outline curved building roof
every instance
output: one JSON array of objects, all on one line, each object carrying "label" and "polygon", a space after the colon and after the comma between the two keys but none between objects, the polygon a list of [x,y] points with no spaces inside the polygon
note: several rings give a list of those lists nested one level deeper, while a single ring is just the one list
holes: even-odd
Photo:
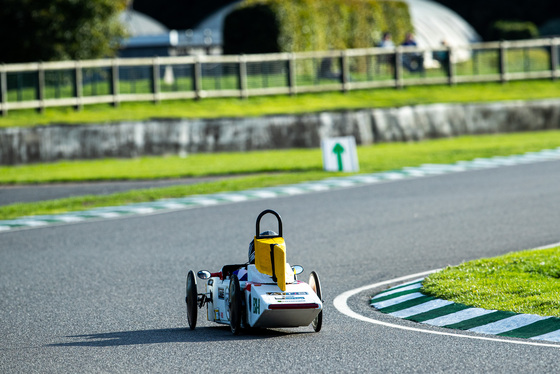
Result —
[{"label": "curved building roof", "polygon": [[153,35],[169,34],[169,29],[164,26],[163,24],[144,14],[131,9],[127,9],[120,14],[119,17],[120,22],[125,26],[131,37]]},{"label": "curved building roof", "polygon": [[242,1],[237,1],[223,7],[212,14],[197,24],[195,28],[197,30],[211,30],[212,33],[218,33],[221,35],[223,31],[223,25],[225,17],[231,12],[235,9],[235,7]]},{"label": "curved building roof", "polygon": [[429,47],[433,48],[440,47],[443,40],[445,40],[449,46],[463,46],[475,42],[480,42],[482,39],[470,25],[465,20],[452,10],[436,2],[428,0],[403,0],[408,3],[412,21],[414,28],[414,33],[419,47]]}]

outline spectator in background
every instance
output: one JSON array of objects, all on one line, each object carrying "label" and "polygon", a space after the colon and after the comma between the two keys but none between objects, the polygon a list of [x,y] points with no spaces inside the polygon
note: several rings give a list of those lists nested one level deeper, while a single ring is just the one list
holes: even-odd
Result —
[{"label": "spectator in background", "polygon": [[384,32],[382,39],[378,46],[382,48],[394,48],[395,46],[392,40],[392,36],[390,32]]},{"label": "spectator in background", "polygon": [[449,77],[449,68],[450,62],[449,57],[448,44],[446,40],[442,40],[441,44],[441,48],[445,48],[444,49],[436,51],[433,52],[433,59],[439,62],[439,63],[441,67],[444,71],[447,77],[448,75]]},{"label": "spectator in background", "polygon": [[[417,52],[403,53],[403,62],[402,60],[403,65],[408,71],[413,72],[424,72],[424,60],[422,54]],[[414,38],[413,34],[409,32],[405,37],[405,41],[400,45],[407,47],[416,47],[417,43]]]},{"label": "spectator in background", "polygon": [[382,38],[382,39],[378,45],[378,47],[387,49],[391,49],[392,54],[387,54],[379,55],[377,59],[378,59],[377,68],[377,74],[380,74],[380,68],[382,64],[388,65],[391,75],[394,75],[394,69],[395,61],[394,50],[395,46],[393,42],[391,32],[384,32]]},{"label": "spectator in background", "polygon": [[417,44],[412,33],[408,32],[405,37],[405,41],[402,44],[402,46],[417,46]]}]

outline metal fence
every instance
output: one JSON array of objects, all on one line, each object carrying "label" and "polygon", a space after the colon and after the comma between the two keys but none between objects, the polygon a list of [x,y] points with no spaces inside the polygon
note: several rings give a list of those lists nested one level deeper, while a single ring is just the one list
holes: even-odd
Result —
[{"label": "metal fence", "polygon": [[410,47],[358,49],[335,51],[228,56],[193,56],[115,59],[0,65],[0,111],[4,116],[11,110],[35,108],[40,111],[47,107],[68,106],[80,108],[84,105],[106,103],[115,105],[127,101],[154,101],[178,99],[201,99],[209,97],[240,97],[330,91],[345,91],[383,87],[399,88],[410,85],[449,84],[536,79],[556,79],[560,77],[559,54],[560,37],[519,41],[508,41],[472,44],[464,47],[425,49]]}]

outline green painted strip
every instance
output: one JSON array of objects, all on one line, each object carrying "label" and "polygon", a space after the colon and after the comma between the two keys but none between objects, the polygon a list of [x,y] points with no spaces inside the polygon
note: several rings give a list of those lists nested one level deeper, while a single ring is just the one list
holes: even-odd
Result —
[{"label": "green painted strip", "polygon": [[551,317],[551,318],[535,322],[535,323],[502,333],[498,334],[498,335],[502,336],[522,338],[530,338],[541,335],[549,333],[555,331],[560,330],[560,318]]},{"label": "green painted strip", "polygon": [[411,300],[401,303],[384,308],[378,310],[384,313],[391,313],[412,307],[436,299],[433,297],[426,296],[422,296]]},{"label": "green painted strip", "polygon": [[389,295],[376,298],[371,300],[370,304],[376,303],[387,300],[395,298],[401,296],[413,293],[418,293],[420,289],[411,289],[413,290],[408,290],[394,293]]},{"label": "green painted strip", "polygon": [[[137,214],[135,210],[133,209],[128,210],[122,209],[124,210],[112,210],[107,212],[112,213],[123,215]],[[97,217],[97,216],[92,214],[90,215],[86,215],[82,214],[78,216],[81,217],[87,217],[85,218],[93,217]]]},{"label": "green painted strip", "polygon": [[81,218],[87,219],[92,218],[104,218],[99,216],[101,215],[98,214],[90,213],[86,211],[85,212],[81,212],[77,214],[74,214],[74,216]]},{"label": "green painted strip", "polygon": [[472,308],[462,304],[451,304],[415,315],[405,318],[417,322],[423,322],[432,319],[451,314],[458,312],[465,309]]},{"label": "green painted strip", "polygon": [[379,294],[381,294],[398,289],[406,287],[408,287],[415,284],[422,283],[424,279],[421,279],[417,281],[412,283],[407,283],[394,287],[389,288],[378,293]]},{"label": "green painted strip", "polygon": [[443,327],[455,329],[466,330],[498,321],[512,316],[517,315],[517,313],[509,312],[497,311],[492,313],[470,319],[457,323],[449,325],[443,326]]}]

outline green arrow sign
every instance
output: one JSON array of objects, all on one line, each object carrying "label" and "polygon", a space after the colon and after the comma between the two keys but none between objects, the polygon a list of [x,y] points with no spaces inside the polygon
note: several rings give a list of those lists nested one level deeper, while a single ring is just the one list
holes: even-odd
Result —
[{"label": "green arrow sign", "polygon": [[344,148],[340,143],[336,143],[333,149],[333,152],[337,155],[338,169],[340,171],[344,170],[343,169],[342,156],[343,151],[344,153]]}]

